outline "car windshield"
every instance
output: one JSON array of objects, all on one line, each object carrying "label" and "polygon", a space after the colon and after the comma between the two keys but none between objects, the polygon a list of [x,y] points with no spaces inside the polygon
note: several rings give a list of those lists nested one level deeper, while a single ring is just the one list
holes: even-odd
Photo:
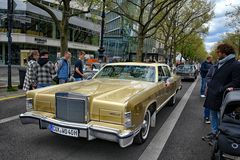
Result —
[{"label": "car windshield", "polygon": [[139,66],[125,65],[127,66],[121,65],[108,65],[110,66],[105,66],[96,76],[95,78],[103,78],[120,79],[137,80],[151,82],[155,82],[155,67],[151,66]]},{"label": "car windshield", "polygon": [[177,67],[177,71],[191,71],[195,68],[191,65],[181,65]]}]

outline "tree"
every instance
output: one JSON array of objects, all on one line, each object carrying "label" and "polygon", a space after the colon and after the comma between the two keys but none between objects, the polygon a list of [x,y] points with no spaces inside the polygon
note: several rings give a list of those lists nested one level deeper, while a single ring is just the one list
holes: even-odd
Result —
[{"label": "tree", "polygon": [[237,30],[239,30],[240,28],[240,6],[231,6],[233,7],[233,11],[227,12],[226,11],[226,15],[228,18],[227,25]]},{"label": "tree", "polygon": [[[84,14],[89,13],[92,6],[94,2],[93,0],[87,1],[89,0],[77,0],[73,2],[70,1],[72,0],[56,0],[55,2],[57,7],[58,6],[62,9],[62,13],[61,20],[55,15],[54,10],[56,8],[50,7],[42,3],[41,4],[41,0],[27,0],[28,2],[37,7],[45,11],[50,15],[54,22],[56,26],[60,33],[60,51],[63,56],[64,52],[68,50],[68,38],[69,24],[69,20],[71,17],[78,16],[82,14]],[[72,8],[73,5],[78,7],[78,10]]]},{"label": "tree", "polygon": [[159,26],[166,17],[171,10],[181,1],[184,1],[182,0],[121,0],[123,1],[116,0],[112,0],[107,3],[109,8],[111,11],[116,13],[121,16],[125,17],[133,23],[133,27],[132,30],[136,33],[138,41],[137,42],[136,61],[142,61],[142,58],[144,46],[144,40],[156,34],[156,32]]},{"label": "tree", "polygon": [[[201,34],[202,35],[207,33],[208,29],[206,25],[203,24],[206,24],[213,16],[213,4],[204,0],[184,0],[186,1],[182,1],[175,6],[169,13],[165,19],[160,25],[159,30],[157,36],[160,41],[164,44],[164,50],[166,55],[170,49],[170,53],[174,53],[173,57],[176,57],[176,49],[179,44],[183,44],[185,43],[185,39],[192,35],[196,35],[196,33]],[[175,58],[174,59],[174,64],[175,62]]]},{"label": "tree", "polygon": [[238,56],[240,55],[240,33],[238,32],[234,33],[227,33],[223,36],[221,41],[219,42],[223,43],[227,43],[233,46]]},{"label": "tree", "polygon": [[202,61],[207,58],[208,53],[207,53],[205,48],[203,39],[196,33],[193,34],[189,36],[185,39],[184,43],[179,43],[176,48],[177,51],[181,53],[183,57],[190,59],[194,61]]}]

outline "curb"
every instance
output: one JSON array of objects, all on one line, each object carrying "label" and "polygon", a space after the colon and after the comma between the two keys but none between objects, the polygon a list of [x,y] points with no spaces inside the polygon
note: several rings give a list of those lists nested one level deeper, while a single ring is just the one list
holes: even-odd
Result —
[{"label": "curb", "polygon": [[19,95],[11,96],[0,98],[0,103],[2,101],[14,99],[19,98],[21,98],[27,96],[24,94]]},{"label": "curb", "polygon": [[[0,86],[0,90],[1,89],[7,88],[7,85],[3,85],[5,86]],[[18,87],[18,85],[12,85],[12,87]]]}]

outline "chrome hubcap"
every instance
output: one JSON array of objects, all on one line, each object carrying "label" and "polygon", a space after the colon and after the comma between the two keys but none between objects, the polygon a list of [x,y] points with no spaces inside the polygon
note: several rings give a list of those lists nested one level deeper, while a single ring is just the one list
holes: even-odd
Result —
[{"label": "chrome hubcap", "polygon": [[149,130],[150,124],[150,113],[148,110],[147,112],[144,119],[142,126],[142,138],[145,139],[147,138]]}]

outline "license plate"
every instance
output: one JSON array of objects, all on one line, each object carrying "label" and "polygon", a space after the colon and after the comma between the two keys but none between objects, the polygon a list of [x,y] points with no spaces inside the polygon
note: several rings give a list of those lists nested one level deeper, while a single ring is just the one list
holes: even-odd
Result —
[{"label": "license plate", "polygon": [[66,128],[54,125],[50,125],[50,130],[55,133],[67,136],[74,137],[79,137],[79,131],[76,129],[74,129]]}]

